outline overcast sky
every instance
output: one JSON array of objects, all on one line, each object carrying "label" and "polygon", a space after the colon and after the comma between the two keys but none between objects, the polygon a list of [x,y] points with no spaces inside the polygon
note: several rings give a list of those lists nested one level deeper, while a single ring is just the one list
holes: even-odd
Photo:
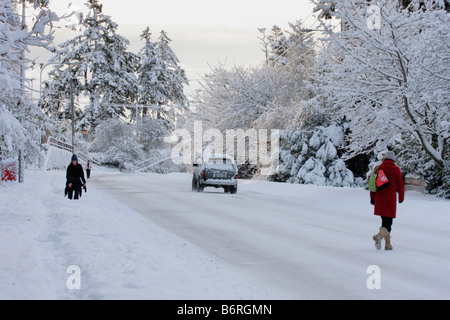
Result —
[{"label": "overcast sky", "polygon": [[[171,45],[180,62],[181,67],[185,69],[189,79],[192,80],[190,88],[186,88],[187,93],[191,93],[198,86],[195,81],[209,71],[208,65],[215,65],[225,62],[229,65],[254,65],[262,62],[264,58],[258,38],[260,34],[257,29],[263,27],[269,29],[276,24],[284,30],[289,29],[288,22],[294,22],[300,19],[305,22],[305,27],[310,27],[316,18],[311,14],[313,5],[307,0],[228,0],[224,1],[206,0],[102,0],[104,14],[109,15],[114,22],[118,23],[118,33],[130,41],[129,51],[137,53],[143,44],[139,37],[143,30],[148,26],[153,35],[153,40],[156,40],[161,30],[165,30],[168,34],[172,41]],[[51,0],[50,5],[53,11],[60,15],[75,9],[87,12],[85,4],[86,0]],[[57,44],[74,37],[76,34],[65,28],[58,28],[55,33]],[[45,63],[50,56],[43,52],[31,52],[30,57],[39,56],[38,61]],[[34,87],[37,91],[39,80],[39,71],[30,71],[29,74],[36,79]],[[43,73],[43,79],[47,79],[45,75],[52,68],[48,66]],[[72,3],[71,9],[67,8]]]}]

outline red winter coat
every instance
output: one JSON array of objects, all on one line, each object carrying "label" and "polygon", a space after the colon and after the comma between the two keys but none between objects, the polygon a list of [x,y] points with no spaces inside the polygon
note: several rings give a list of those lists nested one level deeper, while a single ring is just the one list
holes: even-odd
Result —
[{"label": "red winter coat", "polygon": [[374,214],[376,215],[395,218],[396,214],[397,193],[398,191],[399,196],[398,200],[400,203],[404,201],[404,197],[405,191],[403,179],[401,172],[398,166],[395,165],[394,161],[387,159],[380,165],[380,169],[383,169],[390,182],[390,185],[384,189],[380,190],[376,192],[370,192],[370,197],[373,204],[373,199],[375,199],[375,203]]}]

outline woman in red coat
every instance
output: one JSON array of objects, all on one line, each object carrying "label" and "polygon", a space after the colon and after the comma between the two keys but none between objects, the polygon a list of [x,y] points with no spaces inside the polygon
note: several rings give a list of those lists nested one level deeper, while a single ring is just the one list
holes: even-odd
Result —
[{"label": "woman in red coat", "polygon": [[395,155],[392,151],[388,151],[385,155],[382,163],[378,168],[383,170],[390,182],[390,185],[384,189],[374,192],[370,192],[371,203],[374,205],[374,214],[380,216],[382,220],[382,225],[379,231],[380,232],[372,237],[375,242],[375,245],[378,250],[381,249],[381,240],[385,238],[385,250],[393,250],[390,241],[390,235],[393,219],[396,218],[397,191],[399,195],[398,200],[401,204],[404,200],[405,189],[402,175],[399,167],[395,165]]}]

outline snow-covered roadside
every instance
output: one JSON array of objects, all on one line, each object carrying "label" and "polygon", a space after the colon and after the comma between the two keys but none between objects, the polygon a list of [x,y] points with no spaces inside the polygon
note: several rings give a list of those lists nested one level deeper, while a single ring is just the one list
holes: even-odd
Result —
[{"label": "snow-covered roadside", "polygon": [[[272,294],[257,283],[250,283],[230,266],[225,266],[195,247],[161,228],[95,188],[89,188],[79,201],[69,201],[64,195],[65,172],[61,171],[37,172],[28,171],[24,184],[10,183],[0,185],[0,299],[272,299]],[[283,297],[278,292],[275,297]],[[79,279],[80,289],[76,288]]]}]

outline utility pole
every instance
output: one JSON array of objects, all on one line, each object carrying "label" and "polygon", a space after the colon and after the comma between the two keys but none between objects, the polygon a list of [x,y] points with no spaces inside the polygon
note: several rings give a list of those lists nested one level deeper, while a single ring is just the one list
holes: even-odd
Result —
[{"label": "utility pole", "polygon": [[136,132],[136,136],[138,139],[138,105],[137,102],[135,106],[136,110],[135,108],[136,114],[136,129],[135,127]]},{"label": "utility pole", "polygon": [[[21,99],[20,107],[24,109],[25,95],[24,91],[25,89],[24,83],[25,73],[24,67],[25,59],[25,51],[26,50],[22,49],[21,53],[20,74]],[[23,154],[22,149],[23,148],[19,148],[18,155],[18,182],[23,184],[24,180]],[[21,28],[23,31],[26,27],[25,22],[25,0],[22,0],[22,15]],[[22,123],[22,116],[21,115],[18,122]]]},{"label": "utility pole", "polygon": [[72,155],[74,152],[74,145],[75,147],[74,140],[74,131],[75,133],[74,126],[74,100],[73,87],[73,83],[74,79],[71,79],[70,86],[70,91],[71,109],[71,117],[72,135]]}]

